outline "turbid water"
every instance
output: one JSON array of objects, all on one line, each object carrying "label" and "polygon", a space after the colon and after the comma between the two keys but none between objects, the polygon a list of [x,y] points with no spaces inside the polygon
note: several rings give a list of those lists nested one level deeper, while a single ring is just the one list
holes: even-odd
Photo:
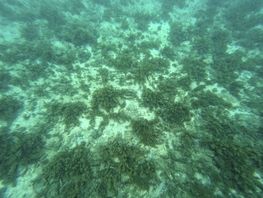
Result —
[{"label": "turbid water", "polygon": [[0,198],[146,198],[211,198],[215,197],[248,198],[260,198],[263,193],[263,55],[263,0],[85,0],[0,0]]}]

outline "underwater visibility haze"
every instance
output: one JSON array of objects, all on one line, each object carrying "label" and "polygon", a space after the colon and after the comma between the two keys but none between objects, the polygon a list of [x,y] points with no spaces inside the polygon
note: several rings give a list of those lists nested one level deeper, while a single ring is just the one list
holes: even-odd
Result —
[{"label": "underwater visibility haze", "polygon": [[42,0],[0,0],[0,198],[183,198],[260,198],[263,194],[263,0]]}]

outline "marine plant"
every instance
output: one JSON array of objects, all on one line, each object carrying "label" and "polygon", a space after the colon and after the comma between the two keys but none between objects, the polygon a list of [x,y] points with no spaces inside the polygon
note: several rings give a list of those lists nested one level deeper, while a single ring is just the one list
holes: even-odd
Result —
[{"label": "marine plant", "polygon": [[216,82],[221,84],[227,88],[229,84],[239,77],[238,76],[237,72],[241,72],[239,71],[245,69],[246,65],[244,61],[243,63],[242,56],[243,58],[243,53],[239,51],[234,52],[236,53],[230,54],[214,55],[213,57],[213,61],[212,66],[213,72],[212,70],[213,77]]},{"label": "marine plant", "polygon": [[26,24],[20,29],[20,33],[21,37],[22,37],[27,40],[29,41],[31,40],[35,40],[39,39],[40,33],[40,26],[39,28],[36,24],[32,23],[28,23]]},{"label": "marine plant", "polygon": [[86,24],[77,20],[66,23],[62,28],[62,30],[58,36],[60,39],[71,43],[75,45],[76,46],[92,45],[96,44],[97,40],[98,34],[95,28],[92,27],[92,24]]},{"label": "marine plant", "polygon": [[91,164],[91,154],[87,146],[83,143],[71,149],[66,150],[58,152],[43,168],[42,173],[36,181],[37,182],[41,181],[44,187],[39,193],[46,196],[51,197],[65,197],[72,198],[81,197],[85,197],[90,194],[93,186],[92,179],[93,181],[93,174]]},{"label": "marine plant", "polygon": [[195,108],[203,108],[211,106],[220,107],[230,108],[232,105],[232,104],[228,102],[216,94],[211,91],[200,91],[198,92],[193,94],[192,106]]},{"label": "marine plant", "polygon": [[119,105],[120,95],[121,97],[119,90],[118,90],[112,86],[106,86],[102,88],[95,90],[95,91],[92,96],[91,106],[93,111],[98,111],[101,109],[102,109],[108,112]]},{"label": "marine plant", "polygon": [[133,51],[129,50],[122,50],[116,57],[116,58],[108,60],[110,61],[110,65],[114,66],[116,69],[122,72],[124,72],[126,73],[133,70],[133,69],[137,68],[138,64],[138,61],[136,55]]},{"label": "marine plant", "polygon": [[140,161],[135,165],[133,174],[131,176],[131,181],[142,190],[148,190],[152,184],[153,186],[154,184],[157,180],[156,170],[156,166],[154,162],[150,160],[145,159]]},{"label": "marine plant", "polygon": [[13,64],[24,61],[29,60],[30,62],[34,62],[37,60],[42,61],[45,63],[54,62],[55,56],[55,52],[52,44],[46,39],[40,39],[42,40],[30,41],[20,41],[22,42],[4,44],[5,48],[1,50],[2,56],[2,60],[5,62]]},{"label": "marine plant", "polygon": [[158,17],[152,13],[142,12],[135,12],[137,13],[133,13],[132,16],[137,25],[137,27],[139,30],[146,31],[148,26],[150,22],[156,20]]},{"label": "marine plant", "polygon": [[169,46],[165,46],[165,47],[161,49],[161,55],[164,56],[164,57],[169,59],[172,60],[174,59],[176,54],[175,53],[174,49],[173,48]]},{"label": "marine plant", "polygon": [[67,127],[73,127],[79,124],[79,117],[87,111],[87,107],[85,103],[78,101],[77,102],[73,102],[63,103],[56,102],[51,104],[47,108],[48,110],[48,114],[51,122],[62,120],[66,126]]},{"label": "marine plant", "polygon": [[191,114],[189,108],[185,105],[181,103],[169,102],[171,103],[167,103],[166,106],[162,108],[157,111],[157,115],[159,115],[163,121],[164,121],[170,124],[183,124],[183,122],[192,120],[191,119]]},{"label": "marine plant", "polygon": [[0,69],[0,91],[6,91],[8,88],[11,81],[12,77],[7,71]]},{"label": "marine plant", "polygon": [[205,82],[206,80],[207,75],[206,72],[206,64],[201,59],[192,57],[187,57],[182,60],[181,63],[183,66],[183,71],[185,71],[190,78],[191,79],[195,80],[199,82],[201,81]]},{"label": "marine plant", "polygon": [[213,137],[215,137],[219,138],[223,136],[227,136],[231,137],[234,135],[239,133],[240,127],[235,124],[234,123],[229,117],[226,109],[220,107],[216,107],[210,106],[211,107],[203,108],[200,114],[202,118],[202,128],[206,131],[213,135]]},{"label": "marine plant", "polygon": [[170,26],[169,39],[173,46],[175,47],[179,46],[182,42],[187,41],[189,38],[189,32],[188,30],[184,28],[183,24],[179,23],[180,22],[177,22],[170,24]]},{"label": "marine plant", "polygon": [[108,83],[108,82],[110,78],[110,73],[108,69],[104,68],[100,68],[98,71],[99,74],[101,79],[102,83]]},{"label": "marine plant", "polygon": [[125,89],[117,89],[114,87],[110,85],[107,85],[99,89],[95,90],[92,96],[91,104],[91,108],[93,112],[94,113],[98,113],[101,111],[105,111],[109,113],[110,112],[119,105],[121,104],[122,99],[132,98],[136,96],[135,95],[132,91]]},{"label": "marine plant", "polygon": [[45,143],[42,135],[38,133],[26,133],[22,130],[11,133],[8,131],[0,133],[0,148],[1,152],[0,163],[0,178],[5,182],[3,183],[15,184],[18,174],[19,168],[28,166],[29,165],[35,163],[40,160],[43,155],[44,151],[43,151]]},{"label": "marine plant", "polygon": [[62,5],[61,6],[60,2],[53,1],[52,3],[46,2],[41,2],[39,6],[39,10],[38,17],[47,21],[50,29],[56,30],[66,23],[66,19],[64,15],[65,14],[58,9],[60,9]]},{"label": "marine plant", "polygon": [[146,107],[147,107],[152,110],[162,107],[166,104],[167,99],[164,96],[160,91],[154,91],[148,88],[144,88],[142,94],[142,104]]},{"label": "marine plant", "polygon": [[[230,188],[234,189],[238,192],[246,196],[259,196],[260,192],[257,190],[262,188],[263,186],[254,175],[255,171],[261,169],[262,158],[263,154],[261,150],[255,146],[247,145],[242,145],[242,143],[238,143],[233,140],[228,138],[226,139],[219,138],[221,139],[215,139],[211,142],[208,143],[209,147],[214,153],[213,159],[215,164],[221,173],[220,178],[221,182],[225,184]],[[229,194],[231,190],[226,188],[224,191],[225,194]]]},{"label": "marine plant", "polygon": [[18,131],[17,133],[12,134],[15,141],[19,150],[18,155],[20,159],[20,161],[19,163],[24,166],[38,162],[43,156],[44,151],[44,147],[45,143],[44,136],[39,132],[35,132],[27,133]]},{"label": "marine plant", "polygon": [[111,5],[111,2],[106,0],[93,0],[91,1],[95,4],[97,4],[107,7]]},{"label": "marine plant", "polygon": [[155,165],[151,160],[145,159],[146,152],[137,146],[133,144],[129,143],[125,140],[118,137],[102,145],[98,149],[99,158],[100,164],[100,168],[98,174],[100,179],[99,184],[101,188],[103,186],[104,190],[100,189],[102,194],[109,196],[117,196],[119,192],[121,186],[125,184],[131,184],[136,186],[143,190],[147,190],[152,183],[157,179],[156,173],[156,169]]},{"label": "marine plant", "polygon": [[158,143],[159,132],[155,126],[156,122],[155,120],[149,120],[142,118],[138,118],[138,119],[131,121],[131,125],[132,131],[140,140],[140,141],[146,145],[154,146],[155,145]]},{"label": "marine plant", "polygon": [[12,96],[7,95],[0,98],[0,120],[3,120],[7,122],[8,123],[12,123],[12,122],[17,116],[19,112],[23,106],[22,102],[21,102]]},{"label": "marine plant", "polygon": [[228,10],[227,8],[223,14],[223,15],[226,20],[226,24],[228,25],[228,28],[236,32],[246,32],[253,24],[249,23],[249,16],[254,13],[256,13],[261,9],[263,4],[262,1],[258,0],[255,0],[252,2],[248,0],[243,0],[241,1],[236,1],[233,3],[229,5]]},{"label": "marine plant", "polygon": [[159,94],[163,96],[163,98],[166,98],[166,100],[173,101],[175,99],[178,89],[177,85],[178,83],[176,78],[172,77],[171,78],[167,78],[160,80],[157,86]]},{"label": "marine plant", "polygon": [[[67,69],[72,68],[72,64],[78,59],[79,61],[78,56],[78,50],[72,46],[68,45],[70,46],[64,46],[62,50],[61,48],[56,49],[56,53],[54,59],[54,63],[60,64],[65,66]],[[88,55],[87,54],[86,60],[88,59]],[[85,53],[82,55],[85,56]]]},{"label": "marine plant", "polygon": [[16,148],[15,150],[16,144],[13,143],[15,142],[13,138],[10,134],[6,133],[1,133],[0,136],[0,147],[1,151],[0,164],[0,176],[4,183],[15,183],[15,179],[17,175],[17,171],[19,162],[16,158]]},{"label": "marine plant", "polygon": [[211,45],[212,45],[212,43],[211,39],[207,37],[208,33],[204,34],[206,35],[199,35],[195,37],[194,38],[193,43],[193,47],[197,52],[199,56],[204,56],[209,53],[211,53],[211,49],[213,49]]},{"label": "marine plant", "polygon": [[136,82],[140,84],[144,84],[145,82],[145,81],[149,80],[149,77],[156,73],[165,73],[166,69],[168,68],[170,63],[169,63],[168,59],[162,58],[145,57],[142,61],[140,61],[137,68],[136,68],[132,71],[133,77]]}]

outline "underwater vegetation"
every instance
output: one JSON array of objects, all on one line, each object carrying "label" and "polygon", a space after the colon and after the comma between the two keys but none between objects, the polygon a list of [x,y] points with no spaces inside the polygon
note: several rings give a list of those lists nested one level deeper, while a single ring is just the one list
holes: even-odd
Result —
[{"label": "underwater vegetation", "polygon": [[112,59],[109,60],[112,65],[118,70],[122,72],[126,72],[134,70],[138,65],[138,61],[136,56],[137,55],[132,52],[134,51],[127,50],[123,50],[125,51],[120,52],[116,58]]},{"label": "underwater vegetation", "polygon": [[7,95],[0,98],[0,120],[4,120],[5,121],[9,124],[14,120],[23,106],[22,102],[21,102],[15,98]]},{"label": "underwater vegetation", "polygon": [[77,126],[79,123],[79,117],[83,114],[87,112],[87,107],[85,103],[78,101],[77,102],[73,102],[63,103],[57,102],[50,104],[47,108],[48,114],[51,122],[55,123],[59,121],[63,121],[67,128]]},{"label": "underwater vegetation", "polygon": [[213,74],[216,81],[217,82],[227,87],[228,87],[228,85],[236,79],[238,78],[238,71],[245,69],[246,64],[242,61],[242,53],[236,52],[236,53],[229,55],[230,54],[225,54],[218,56],[217,55],[213,57],[213,62],[212,69],[214,70]]},{"label": "underwater vegetation", "polygon": [[[49,40],[45,38],[41,38],[32,41],[32,39],[29,41],[21,41],[13,44],[9,47],[5,44],[2,45],[6,47],[0,48],[0,56],[2,61],[6,63],[15,64],[20,63],[24,63],[28,64],[28,60],[32,64],[38,64],[36,65],[44,64],[41,66],[50,69],[50,64],[59,64],[63,65],[67,68],[71,65],[77,60],[80,62],[86,61],[89,59],[90,55],[88,52],[79,50],[78,48],[70,45],[66,45],[62,48],[54,45],[48,41]],[[38,75],[41,74],[40,70]]]},{"label": "underwater vegetation", "polygon": [[12,79],[11,75],[6,71],[5,71],[1,69],[0,72],[0,91],[4,91],[3,92],[7,90],[8,90],[10,84]]},{"label": "underwater vegetation", "polygon": [[254,175],[256,170],[256,169],[260,170],[262,166],[262,161],[261,163],[262,155],[262,151],[258,151],[248,145],[243,145],[240,143],[236,143],[232,140],[227,138],[228,139],[222,139],[215,140],[209,144],[209,148],[214,152],[214,157],[213,157],[215,164],[222,173],[220,176],[221,182],[226,183],[229,187],[241,192],[248,196],[252,196],[253,194],[257,194],[258,189],[262,189],[263,186]]},{"label": "underwater vegetation", "polygon": [[100,183],[105,189],[101,193],[105,193],[104,196],[117,196],[120,191],[119,186],[122,186],[127,183],[135,185],[143,190],[147,190],[152,183],[156,182],[157,178],[156,171],[156,167],[153,161],[145,158],[146,152],[139,147],[133,144],[129,143],[125,140],[117,137],[106,144],[99,147],[98,150],[100,161],[100,166],[98,174]]},{"label": "underwater vegetation", "polygon": [[164,17],[168,17],[165,15],[167,15],[171,12],[174,7],[175,6],[181,8],[185,6],[186,5],[186,1],[184,0],[164,0],[162,1],[161,2],[162,10]]},{"label": "underwater vegetation", "polygon": [[86,197],[86,195],[103,197],[108,196],[117,196],[120,192],[119,187],[127,184],[131,184],[142,190],[148,190],[150,186],[157,180],[156,169],[155,163],[151,160],[145,158],[146,154],[140,147],[129,143],[123,139],[118,137],[108,142],[100,145],[96,148],[95,153],[91,153],[90,149],[84,143],[63,151],[58,152],[55,156],[53,156],[43,168],[42,173],[35,181],[36,188],[40,184],[45,186],[44,190],[39,187],[38,192],[38,196],[61,197]]},{"label": "underwater vegetation", "polygon": [[27,60],[34,61],[39,60],[45,62],[50,62],[54,59],[55,53],[51,43],[45,39],[40,39],[42,40],[32,41],[24,41],[18,42],[13,44],[9,47],[6,46],[3,50],[1,50],[2,57],[2,61],[13,64],[19,63],[19,62]]},{"label": "underwater vegetation", "polygon": [[156,58],[146,57],[139,63],[138,67],[133,70],[132,73],[134,77],[135,82],[139,82],[137,83],[142,84],[146,81],[149,80],[149,77],[157,73],[163,73],[167,69],[169,65],[169,61],[167,59],[163,58]]},{"label": "underwater vegetation", "polygon": [[157,113],[163,121],[167,122],[169,124],[182,124],[187,121],[190,121],[191,119],[191,114],[189,109],[190,108],[185,105],[181,103],[167,103],[165,107],[161,109],[158,110]]},{"label": "underwater vegetation", "polygon": [[232,106],[231,103],[228,102],[211,91],[198,91],[197,93],[193,93],[192,107],[195,108],[205,108],[210,106],[219,107],[229,108]]},{"label": "underwater vegetation", "polygon": [[104,110],[108,112],[112,110],[120,104],[120,100],[122,96],[121,92],[112,86],[108,86],[104,87],[95,91],[92,96],[92,103],[91,101],[92,110],[95,111]]},{"label": "underwater vegetation", "polygon": [[[253,0],[255,1],[251,2],[247,0],[244,0],[240,1],[236,1],[232,4],[230,6],[225,12],[224,15],[225,18],[229,28],[234,31],[239,32],[249,29],[252,26],[257,25],[257,23],[255,24],[251,18],[253,15],[253,13],[257,13],[257,11],[261,8],[263,4],[262,1],[258,0]],[[252,14],[252,15],[248,17],[246,17],[250,14]]]},{"label": "underwater vegetation", "polygon": [[39,179],[44,182],[45,188],[40,190],[39,196],[44,195],[50,197],[69,197],[67,198],[83,197],[87,196],[92,186],[93,173],[91,167],[91,155],[89,149],[83,143],[69,150],[61,151],[56,154],[44,167],[40,178],[35,181],[39,183]]},{"label": "underwater vegetation", "polygon": [[71,43],[77,46],[81,46],[89,44],[90,45],[96,44],[97,38],[98,36],[95,28],[91,27],[93,26],[89,24],[84,24],[83,22],[77,21],[72,21],[72,22],[65,24],[62,28],[60,35],[58,35],[59,38],[66,41]]},{"label": "underwater vegetation", "polygon": [[16,179],[19,173],[20,168],[36,163],[40,160],[44,153],[44,148],[45,142],[43,137],[41,134],[32,132],[33,133],[25,133],[23,129],[11,133],[7,130],[8,131],[0,131],[0,148],[1,152],[0,163],[0,177],[4,183],[16,184]]},{"label": "underwater vegetation", "polygon": [[218,169],[220,171],[215,182],[224,183],[228,184],[221,190],[225,194],[229,194],[231,188],[242,194],[249,196],[253,196],[259,194],[259,189],[262,189],[262,183],[260,183],[255,175],[256,171],[261,171],[263,154],[260,148],[260,141],[258,141],[250,134],[254,142],[253,143],[247,140],[248,137],[242,137],[242,135],[251,133],[252,131],[236,122],[233,119],[229,118],[227,112],[218,106],[218,109],[204,109],[201,114],[204,121],[204,130],[210,134],[210,137],[202,139],[204,145],[211,150],[214,154],[212,158],[215,165]]},{"label": "underwater vegetation", "polygon": [[169,37],[171,44],[175,47],[179,45],[183,42],[188,40],[189,38],[190,40],[190,36],[189,33],[187,29],[184,29],[183,24],[176,22],[172,24],[171,23],[171,28],[169,33]]},{"label": "underwater vegetation", "polygon": [[146,107],[155,112],[158,117],[163,121],[169,124],[179,124],[179,125],[186,121],[190,121],[191,117],[189,106],[186,104],[175,102],[174,103],[174,99],[176,95],[176,88],[175,90],[176,83],[171,79],[169,80],[161,81],[157,88],[160,88],[153,91],[150,89],[146,88],[143,90],[142,97],[142,104]]},{"label": "underwater vegetation", "polygon": [[[169,63],[168,59],[160,57],[154,57],[148,54],[147,51],[143,50],[143,49],[142,45],[140,48],[125,50],[118,52],[117,56],[113,59],[114,58],[108,58],[108,60],[109,64],[115,68],[120,72],[127,74],[129,73],[132,75],[132,79],[137,83],[142,85],[147,81],[148,81],[151,76],[155,74],[164,73],[169,66],[170,63]],[[140,61],[140,53],[144,54],[144,58]],[[154,43],[148,43],[148,45],[154,45]],[[146,46],[146,50],[150,48]]]},{"label": "underwater vegetation", "polygon": [[113,109],[122,104],[125,99],[134,98],[135,96],[134,92],[130,90],[124,89],[118,89],[110,85],[107,85],[103,87],[94,91],[93,95],[92,93],[91,108],[94,113],[98,113],[102,111],[106,111],[108,113],[113,111]]},{"label": "underwater vegetation", "polygon": [[29,41],[32,40],[36,40],[40,38],[41,34],[40,29],[36,24],[32,23],[29,23],[25,24],[25,25],[21,27],[20,32],[21,37],[22,37]]},{"label": "underwater vegetation", "polygon": [[206,81],[207,76],[206,73],[206,65],[202,60],[195,58],[188,57],[184,59],[183,59],[181,63],[183,66],[183,71],[185,71],[189,77],[190,79],[198,81],[198,82],[202,81]]},{"label": "underwater vegetation", "polygon": [[167,100],[164,96],[161,91],[154,91],[148,88],[144,88],[142,94],[142,104],[146,107],[147,107],[152,110],[159,108],[161,108],[165,106]]},{"label": "underwater vegetation", "polygon": [[262,0],[226,0],[222,1],[206,0],[195,1],[177,0],[74,0],[59,1],[1,0],[0,5],[0,192],[0,197],[79,198],[96,197],[100,198],[127,197],[145,198],[158,197],[177,198],[262,197],[263,165],[262,141],[263,89],[263,57]]},{"label": "underwater vegetation", "polygon": [[178,80],[173,77],[169,78],[166,78],[158,80],[158,84],[157,86],[158,90],[163,97],[167,99],[165,100],[174,100],[176,96],[178,91],[179,85]]},{"label": "underwater vegetation", "polygon": [[156,121],[154,120],[147,120],[143,118],[139,118],[136,120],[131,121],[131,125],[132,131],[140,140],[140,141],[146,145],[154,146],[155,145],[158,143],[159,132],[156,128],[155,123],[156,125]]}]

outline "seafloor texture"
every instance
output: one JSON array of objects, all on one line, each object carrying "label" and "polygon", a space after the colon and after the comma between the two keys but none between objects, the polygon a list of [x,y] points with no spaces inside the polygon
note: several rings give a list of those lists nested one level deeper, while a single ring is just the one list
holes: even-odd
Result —
[{"label": "seafloor texture", "polygon": [[156,198],[198,198],[229,197],[260,198],[263,192],[263,52],[263,0],[65,0],[0,0],[0,197],[7,198]]}]

